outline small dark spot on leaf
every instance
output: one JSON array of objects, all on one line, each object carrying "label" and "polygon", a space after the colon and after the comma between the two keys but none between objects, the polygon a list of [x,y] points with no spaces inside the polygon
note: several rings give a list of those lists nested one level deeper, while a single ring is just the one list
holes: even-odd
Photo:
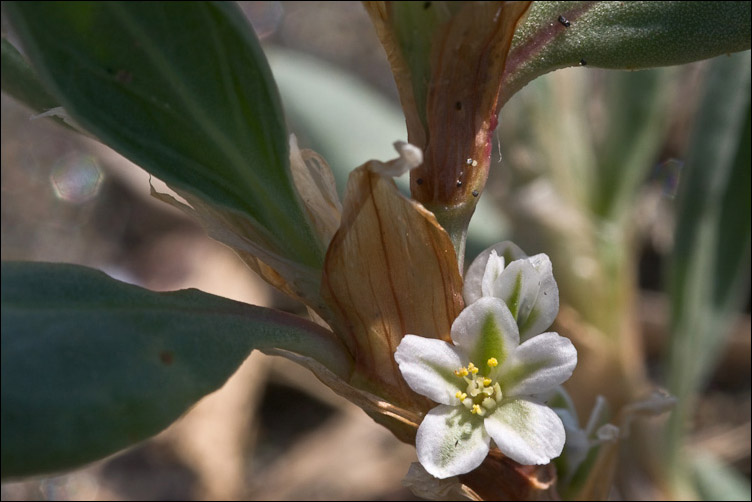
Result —
[{"label": "small dark spot on leaf", "polygon": [[174,362],[174,356],[172,352],[170,351],[164,350],[159,353],[159,355],[160,361],[165,365],[169,366],[170,365]]},{"label": "small dark spot on leaf", "polygon": [[458,180],[457,183],[457,187],[461,187],[462,185],[462,181]]},{"label": "small dark spot on leaf", "polygon": [[460,110],[462,109],[462,103],[459,101],[458,100],[455,104],[455,109],[459,111]]},{"label": "small dark spot on leaf", "polygon": [[478,197],[479,195],[479,194],[478,190],[473,190],[472,193],[473,197]]},{"label": "small dark spot on leaf", "polygon": [[132,80],[132,73],[126,70],[120,70],[119,69],[115,75],[115,78],[122,83],[127,84],[131,82]]},{"label": "small dark spot on leaf", "polygon": [[105,70],[108,74],[114,74],[115,72],[112,68],[108,67],[106,67]]},{"label": "small dark spot on leaf", "polygon": [[558,16],[558,20],[563,26],[567,28],[571,25],[570,21],[566,19],[563,15]]},{"label": "small dark spot on leaf", "polygon": [[416,182],[418,185],[422,185],[423,184],[423,180],[422,178],[418,178],[416,181]]},{"label": "small dark spot on leaf", "polygon": [[427,9],[431,7],[431,3],[433,2],[424,2],[423,7],[425,9]]},{"label": "small dark spot on leaf", "polygon": [[580,59],[580,62],[579,62],[581,66],[585,66],[587,65],[587,61],[584,59]]}]

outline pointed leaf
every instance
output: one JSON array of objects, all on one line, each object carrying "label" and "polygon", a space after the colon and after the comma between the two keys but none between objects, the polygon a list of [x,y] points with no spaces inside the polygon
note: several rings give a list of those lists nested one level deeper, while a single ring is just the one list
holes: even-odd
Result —
[{"label": "pointed leaf", "polygon": [[597,67],[616,69],[635,69],[682,64],[750,48],[750,3],[729,1],[713,2],[669,1],[634,2],[572,2],[554,1],[550,2],[534,2],[525,21],[520,24],[512,44],[503,78],[501,103],[505,103],[515,93],[536,77],[559,68],[584,64]]},{"label": "pointed leaf", "polygon": [[10,262],[2,264],[2,405],[0,413],[2,424],[2,478],[45,473],[74,467],[115,452],[160,432],[203,396],[219,388],[253,350],[279,348],[312,357],[345,379],[350,369],[345,350],[327,330],[294,316],[225,299],[195,290],[157,293],[110,279],[101,272],[74,265]]},{"label": "pointed leaf", "polygon": [[280,250],[309,266],[321,266],[323,250],[317,245],[293,187],[289,167],[287,136],[277,91],[259,43],[240,9],[231,4],[207,2],[176,3],[172,2],[18,2],[6,6],[23,46],[46,87],[78,123],[119,152],[175,188],[188,191],[218,205],[245,214],[267,233]]},{"label": "pointed leaf", "polygon": [[2,38],[2,91],[28,106],[36,112],[40,113],[59,106],[58,101],[46,90],[33,69],[26,60],[19,52],[7,39]]}]

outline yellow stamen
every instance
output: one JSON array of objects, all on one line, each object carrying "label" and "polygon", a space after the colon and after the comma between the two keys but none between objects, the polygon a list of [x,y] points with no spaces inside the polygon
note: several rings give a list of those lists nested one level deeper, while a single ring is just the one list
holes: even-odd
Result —
[{"label": "yellow stamen", "polygon": [[470,362],[467,367],[467,369],[470,373],[475,374],[476,374],[479,372],[479,368],[478,368],[471,362]]},{"label": "yellow stamen", "polygon": [[462,401],[467,398],[467,394],[460,391],[458,391],[455,395],[455,397],[461,401]]},{"label": "yellow stamen", "polygon": [[476,414],[480,414],[482,410],[481,411],[481,407],[477,404],[474,404],[471,410],[471,413]]},{"label": "yellow stamen", "polygon": [[492,382],[493,381],[489,378],[484,378],[483,382],[484,386],[490,386]]},{"label": "yellow stamen", "polygon": [[454,371],[454,374],[459,377],[463,377],[468,375],[468,369],[464,367]]},{"label": "yellow stamen", "polygon": [[489,359],[488,359],[487,363],[489,367],[494,367],[498,366],[498,361],[496,358],[492,357]]}]

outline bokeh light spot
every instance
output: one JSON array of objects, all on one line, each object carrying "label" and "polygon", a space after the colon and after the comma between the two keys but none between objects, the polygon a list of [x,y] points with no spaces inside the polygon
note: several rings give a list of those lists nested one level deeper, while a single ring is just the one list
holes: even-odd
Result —
[{"label": "bokeh light spot", "polygon": [[55,194],[60,199],[75,204],[81,204],[96,197],[103,180],[103,174],[95,159],[88,155],[75,154],[64,158],[55,165],[50,176],[50,181]]}]

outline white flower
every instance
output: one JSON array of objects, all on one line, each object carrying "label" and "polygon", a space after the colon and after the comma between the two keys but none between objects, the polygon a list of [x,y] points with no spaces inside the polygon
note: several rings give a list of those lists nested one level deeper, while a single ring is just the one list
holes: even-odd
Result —
[{"label": "white flower", "polygon": [[413,390],[440,404],[426,415],[417,432],[416,447],[419,461],[429,473],[438,478],[444,478],[468,472],[479,466],[489,452],[491,438],[503,454],[522,464],[546,464],[561,453],[565,440],[565,432],[561,420],[554,411],[532,396],[549,391],[569,378],[576,364],[577,354],[571,342],[555,333],[543,333],[521,344],[517,324],[507,305],[499,298],[481,297],[460,313],[451,327],[451,335],[454,345],[440,340],[406,334],[396,351],[395,357],[404,378]]},{"label": "white flower", "polygon": [[553,276],[551,262],[547,254],[540,254],[529,257],[513,243],[507,241],[495,245],[480,253],[467,270],[464,281],[463,294],[467,305],[487,296],[496,297],[505,301],[518,325],[521,339],[523,341],[542,332],[552,324],[559,310],[559,297],[558,288]]}]

